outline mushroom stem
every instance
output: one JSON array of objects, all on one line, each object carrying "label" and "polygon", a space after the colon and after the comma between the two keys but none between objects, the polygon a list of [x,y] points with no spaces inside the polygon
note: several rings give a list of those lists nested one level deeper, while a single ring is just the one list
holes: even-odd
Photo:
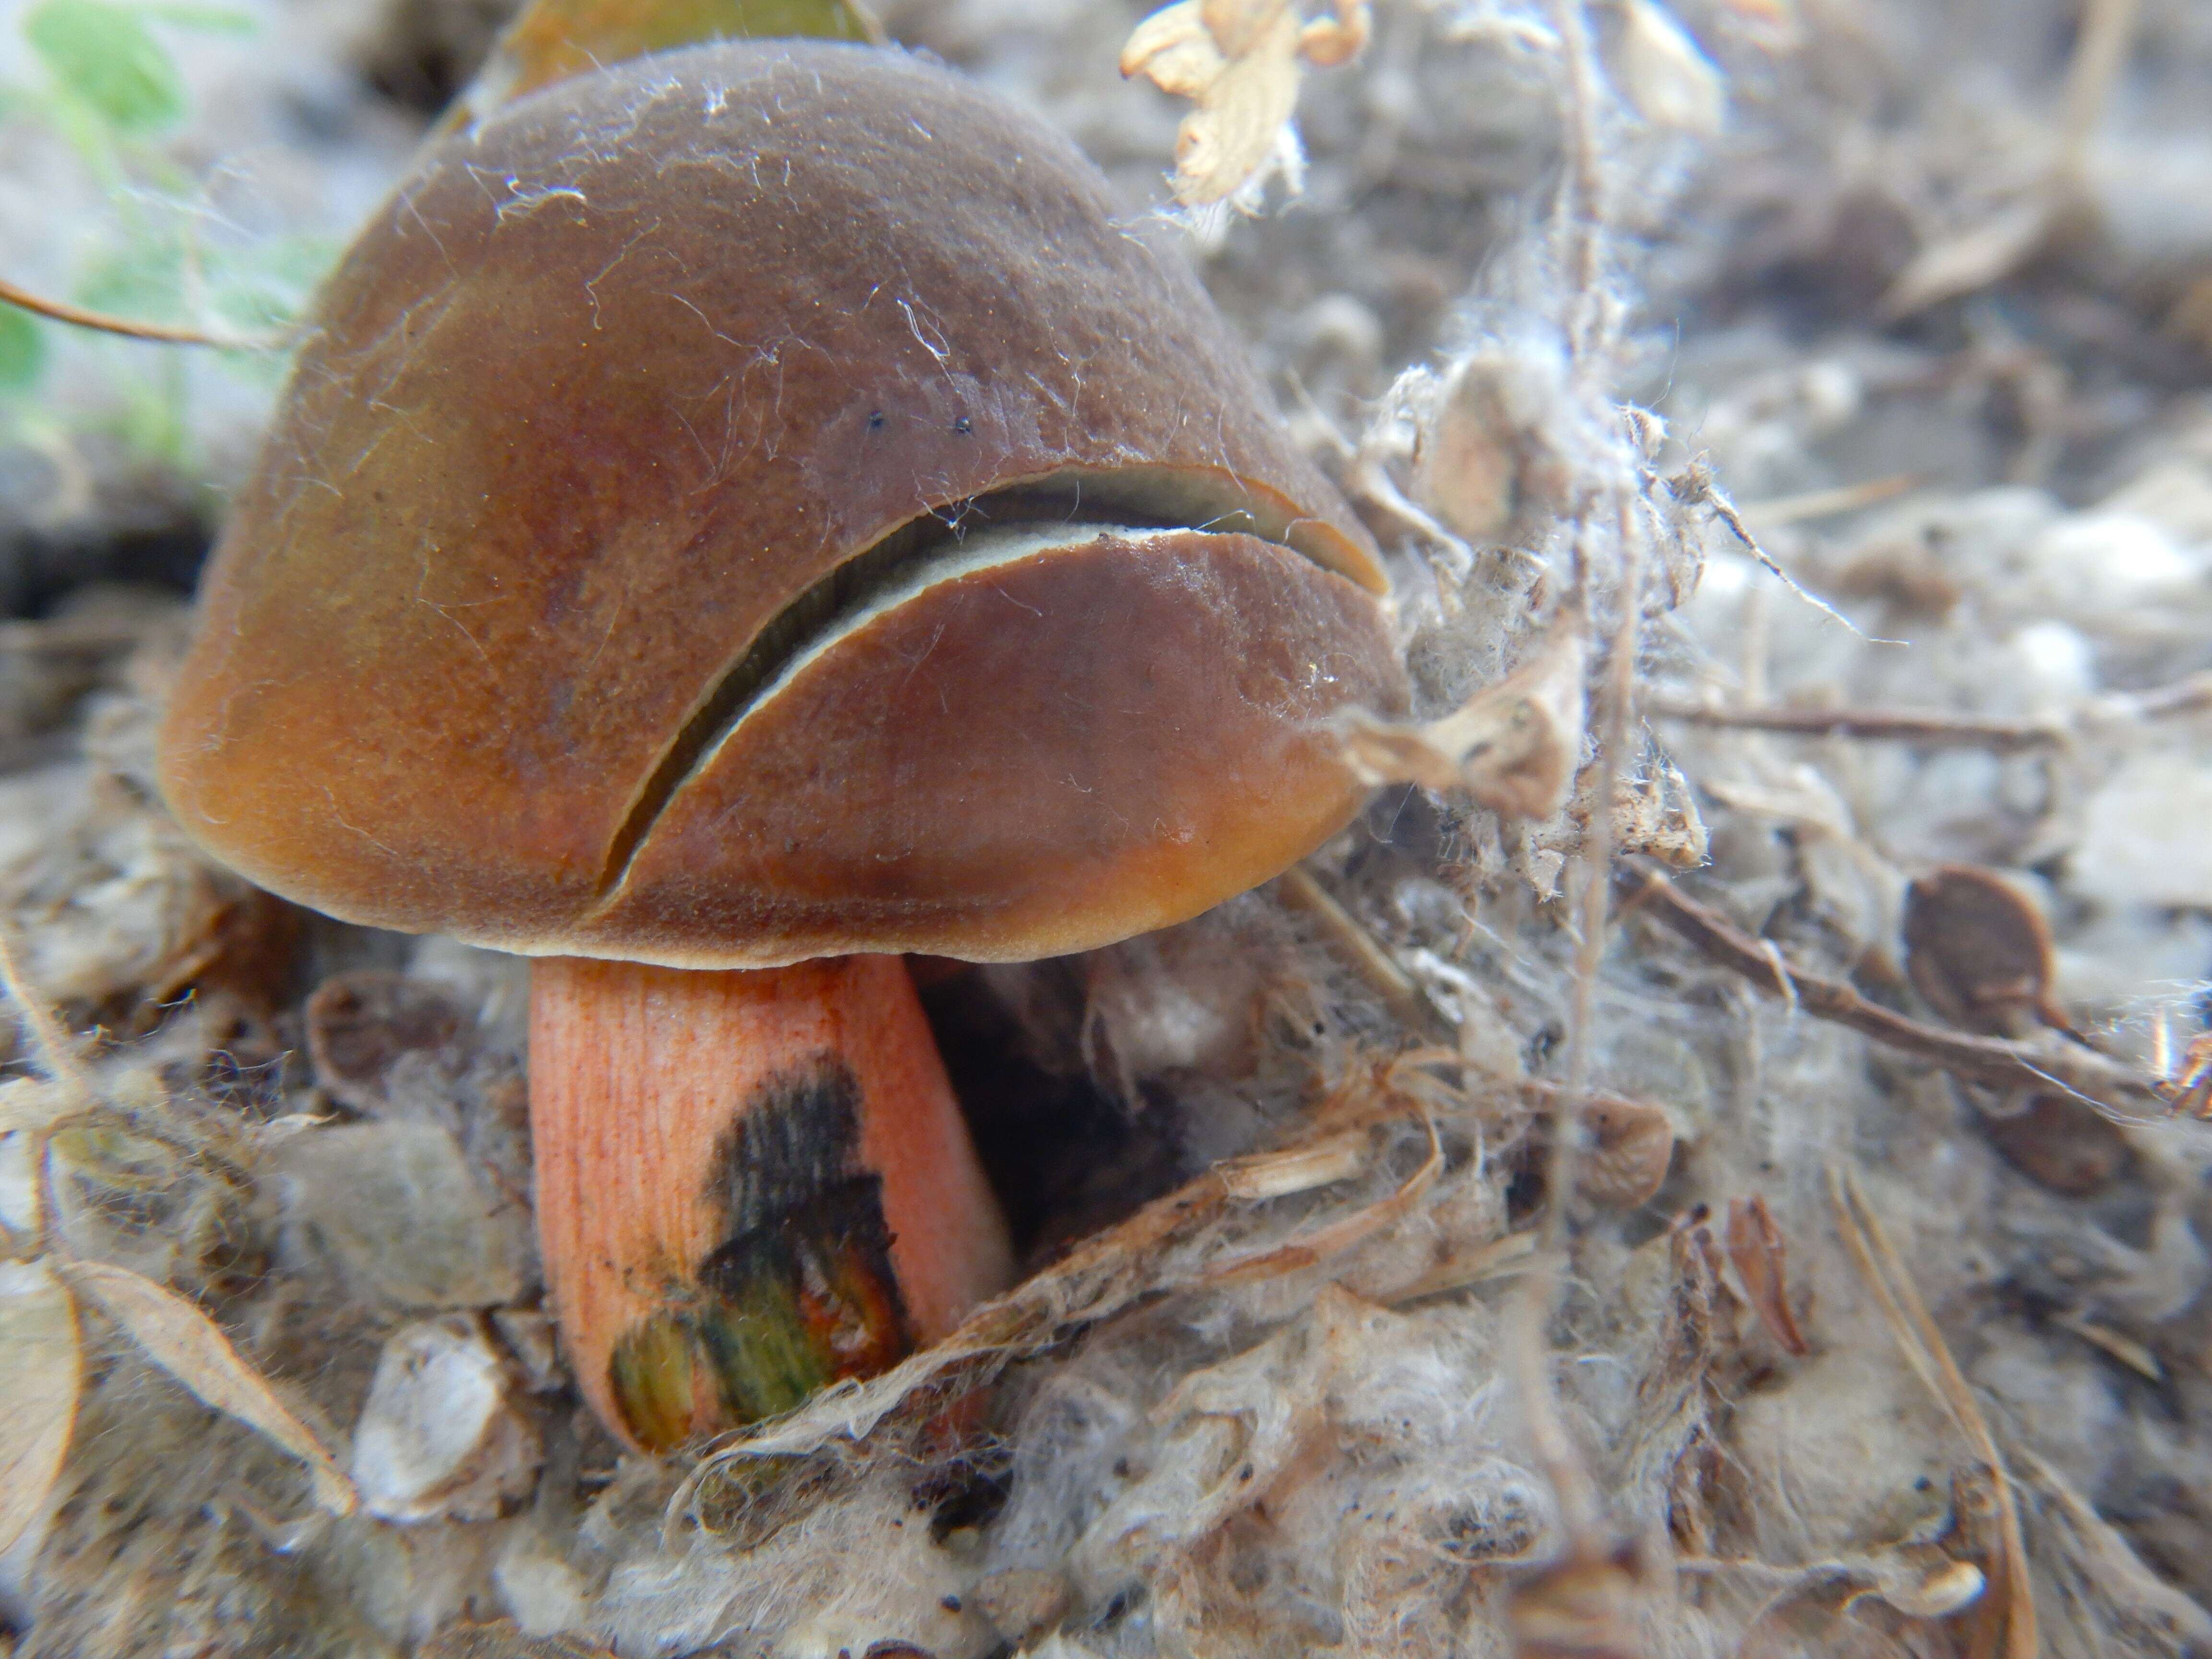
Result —
[{"label": "mushroom stem", "polygon": [[569,1359],[584,1395],[609,1426],[635,1448],[653,1453],[794,1407],[830,1381],[874,1373],[951,1330],[968,1309],[1012,1281],[1012,1259],[1003,1220],[982,1176],[903,961],[893,956],[850,956],[772,969],[699,971],[562,957],[533,962],[530,1087],[540,1246]]}]

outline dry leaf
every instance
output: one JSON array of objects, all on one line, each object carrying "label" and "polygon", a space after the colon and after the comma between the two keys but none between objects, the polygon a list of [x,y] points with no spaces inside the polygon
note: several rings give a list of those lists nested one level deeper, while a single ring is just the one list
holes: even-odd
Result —
[{"label": "dry leaf", "polygon": [[1403,724],[1356,713],[1348,720],[1343,740],[1347,764],[1369,786],[1406,781],[1440,792],[1462,790],[1507,818],[1547,819],[1565,805],[1581,757],[1586,716],[1585,681],[1586,644],[1576,618],[1561,621],[1532,659],[1498,684],[1484,689],[1453,714],[1427,724]]},{"label": "dry leaf", "polygon": [[1662,754],[1655,756],[1647,769],[1623,781],[1617,793],[1614,816],[1615,845],[1620,854],[1650,855],[1676,871],[1697,870],[1708,862],[1711,836],[1697,807],[1692,785],[1672,760]]},{"label": "dry leaf", "polygon": [[1812,1351],[1796,1322],[1787,1294],[1785,1243],[1762,1195],[1729,1201],[1726,1232],[1726,1250],[1752,1308],[1760,1322],[1791,1355],[1803,1357]]},{"label": "dry leaf", "polygon": [[351,1514],[357,1504],[355,1488],[312,1431],[278,1401],[267,1382],[239,1354],[218,1327],[193,1303],[128,1269],[103,1262],[70,1262],[62,1270],[72,1288],[97,1303],[158,1366],[167,1371],[205,1403],[244,1422],[309,1466],[319,1504],[337,1515]]},{"label": "dry leaf", "polygon": [[1304,24],[1291,0],[1181,0],[1147,16],[1131,34],[1119,61],[1123,76],[1145,75],[1167,93],[1192,99],[1198,106],[1178,127],[1174,194],[1191,208],[1252,197],[1279,165],[1297,170],[1298,153],[1290,126],[1299,90],[1302,58],[1328,66],[1347,61],[1364,46],[1370,28],[1366,0],[1338,0],[1334,17]]},{"label": "dry leaf", "polygon": [[1620,50],[1622,85],[1640,114],[1655,125],[1705,137],[1717,135],[1726,123],[1727,100],[1723,75],[1683,27],[1656,0],[1629,0]]},{"label": "dry leaf", "polygon": [[43,1260],[28,1262],[0,1261],[0,1557],[4,1557],[40,1518],[63,1465],[74,1426],[81,1386],[81,1369],[75,1309],[68,1291]]},{"label": "dry leaf", "polygon": [[2001,280],[2021,265],[2042,246],[2055,217],[2051,197],[2039,190],[1976,224],[1923,247],[1894,280],[1883,299],[1879,311],[1885,320],[1896,320]]}]

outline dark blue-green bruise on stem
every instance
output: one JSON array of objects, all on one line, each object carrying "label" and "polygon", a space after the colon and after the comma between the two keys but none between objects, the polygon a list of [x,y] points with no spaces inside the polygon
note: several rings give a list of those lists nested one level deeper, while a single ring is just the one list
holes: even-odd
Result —
[{"label": "dark blue-green bruise on stem", "polygon": [[[629,1429],[647,1449],[661,1451],[716,1427],[740,1426],[793,1408],[839,1377],[871,1374],[892,1364],[912,1346],[911,1327],[890,1262],[890,1235],[882,1215],[881,1176],[860,1161],[861,1095],[854,1073],[833,1054],[767,1079],[742,1103],[719,1142],[703,1195],[721,1212],[721,1243],[696,1265],[690,1285],[669,1287],[670,1306],[644,1319],[617,1340],[609,1361],[611,1389]],[[697,1421],[703,1393],[719,1405],[719,1420]]]}]

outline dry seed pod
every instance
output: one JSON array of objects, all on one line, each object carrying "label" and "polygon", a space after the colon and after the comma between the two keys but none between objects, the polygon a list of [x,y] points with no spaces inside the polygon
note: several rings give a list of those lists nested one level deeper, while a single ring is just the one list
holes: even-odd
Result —
[{"label": "dry seed pod", "polygon": [[1649,1102],[1606,1096],[1585,1104],[1580,1117],[1587,1144],[1578,1171],[1578,1191],[1589,1201],[1607,1208],[1632,1209],[1651,1200],[1663,1184],[1672,1161],[1676,1139],[1673,1126],[1664,1109]]},{"label": "dry seed pod", "polygon": [[1291,445],[1189,273],[1116,222],[1103,179],[1057,134],[938,67],[872,47],[754,41],[647,57],[533,93],[434,144],[334,276],[262,459],[205,579],[200,627],[165,726],[161,780],[173,809],[204,845],[269,888],[344,918],[537,955],[532,1066],[540,1232],[568,1350],[586,1396],[635,1443],[656,1448],[775,1409],[941,1334],[1008,1273],[1008,1250],[902,968],[879,952],[1012,960],[1081,949],[1181,920],[1275,874],[1345,823],[1362,797],[1325,724],[1344,708],[1402,708],[1379,570],[1358,523]]},{"label": "dry seed pod", "polygon": [[2066,1021],[2049,1001],[2052,946],[2047,926],[2033,903],[2002,876],[1978,866],[1951,864],[1915,879],[1908,891],[1903,926],[1909,975],[1915,987],[1942,1017],[1964,1028],[1992,1035],[2019,1036],[2039,1021],[2063,1029]]}]

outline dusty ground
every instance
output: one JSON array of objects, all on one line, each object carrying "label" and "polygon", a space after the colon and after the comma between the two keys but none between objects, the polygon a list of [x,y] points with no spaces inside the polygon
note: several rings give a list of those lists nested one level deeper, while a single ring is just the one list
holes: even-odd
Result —
[{"label": "dusty ground", "polygon": [[[2212,1654],[2211,1138],[2190,1061],[2212,971],[2212,13],[2188,0],[1723,1],[1656,9],[1379,0],[1365,55],[1305,80],[1304,196],[1202,222],[1188,245],[1307,442],[1389,544],[1424,719],[1443,718],[1510,674],[1540,733],[1515,772],[1446,726],[1354,737],[1385,782],[1362,821],[1291,878],[1176,930],[1082,958],[940,977],[929,1006],[1037,1278],[954,1346],[702,1458],[627,1460],[576,1411],[548,1332],[528,1230],[520,977],[505,958],[331,924],[252,893],[188,848],[151,796],[150,731],[193,571],[273,390],[270,363],[46,333],[44,367],[1,393],[0,887],[25,989],[62,1027],[16,1042],[0,1096],[1,1498],[36,1504],[37,1429],[82,1375],[67,1459],[1,1571],[15,1654]],[[296,300],[489,39],[494,5],[270,3],[251,33],[168,35],[191,112],[114,143],[57,126],[15,11],[0,13],[0,273],[47,292],[242,326]],[[1182,103],[1115,71],[1139,7],[1058,0],[909,0],[887,26],[1061,122],[1143,213],[1163,204]],[[948,1443],[935,1402],[982,1388],[989,1433]],[[395,1519],[339,1516],[342,1470]],[[376,1378],[411,1357],[431,1408]]]}]

